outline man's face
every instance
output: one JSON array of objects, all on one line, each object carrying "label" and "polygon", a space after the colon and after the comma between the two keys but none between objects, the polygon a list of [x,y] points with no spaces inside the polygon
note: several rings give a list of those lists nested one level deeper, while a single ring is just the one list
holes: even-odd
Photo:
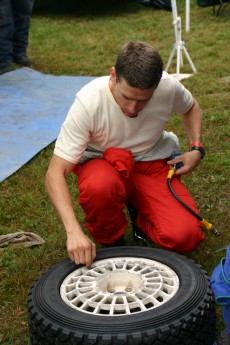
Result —
[{"label": "man's face", "polygon": [[151,98],[155,89],[156,88],[143,89],[135,88],[130,86],[123,78],[117,83],[116,78],[115,68],[113,67],[111,68],[110,89],[115,100],[121,109],[124,115],[130,117],[130,118],[137,117],[139,112],[145,107]]}]

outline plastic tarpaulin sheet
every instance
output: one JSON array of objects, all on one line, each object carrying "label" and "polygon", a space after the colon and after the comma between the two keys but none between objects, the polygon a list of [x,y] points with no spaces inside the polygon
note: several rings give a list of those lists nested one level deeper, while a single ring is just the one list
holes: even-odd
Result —
[{"label": "plastic tarpaulin sheet", "polygon": [[21,68],[14,71],[0,75],[0,181],[2,181],[14,173],[25,164],[39,152],[55,140],[59,133],[61,125],[65,118],[70,107],[74,100],[76,92],[80,90],[83,86],[95,78],[88,76],[57,76],[44,74],[29,68]]},{"label": "plastic tarpaulin sheet", "polygon": [[216,302],[222,305],[224,320],[227,330],[227,331],[230,336],[230,244],[227,249],[226,256],[227,257],[222,258],[221,262],[220,263],[214,270],[211,276],[210,282],[215,296]]}]

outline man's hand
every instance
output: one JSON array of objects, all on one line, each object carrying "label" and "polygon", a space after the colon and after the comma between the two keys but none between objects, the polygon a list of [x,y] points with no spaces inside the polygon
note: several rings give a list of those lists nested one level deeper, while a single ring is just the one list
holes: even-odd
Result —
[{"label": "man's hand", "polygon": [[167,162],[167,164],[171,167],[169,168],[173,168],[176,163],[182,162],[183,164],[183,166],[175,171],[175,175],[181,175],[185,174],[186,175],[190,175],[195,169],[199,164],[201,159],[201,155],[199,151],[196,151],[194,150],[181,155],[176,157],[173,159]]},{"label": "man's hand", "polygon": [[96,256],[96,247],[94,243],[82,232],[83,233],[69,233],[67,236],[67,243],[66,241],[67,251],[69,256],[72,261],[79,265],[80,264],[86,265],[87,268],[90,268]]}]

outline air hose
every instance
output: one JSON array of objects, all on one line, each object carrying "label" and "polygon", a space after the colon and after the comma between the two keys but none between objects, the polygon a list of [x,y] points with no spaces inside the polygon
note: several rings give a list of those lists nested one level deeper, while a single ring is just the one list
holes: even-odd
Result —
[{"label": "air hose", "polygon": [[203,225],[206,229],[207,230],[211,231],[215,236],[219,237],[220,235],[220,233],[214,228],[212,224],[207,221],[203,218],[186,204],[183,200],[180,199],[173,189],[171,184],[171,180],[175,172],[176,168],[169,170],[167,178],[167,183],[170,190],[172,194],[180,204],[184,207],[194,216],[199,220],[200,220]]}]

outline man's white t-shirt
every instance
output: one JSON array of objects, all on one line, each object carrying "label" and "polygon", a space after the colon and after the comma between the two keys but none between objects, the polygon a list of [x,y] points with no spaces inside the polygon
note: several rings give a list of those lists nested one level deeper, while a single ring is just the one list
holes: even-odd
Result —
[{"label": "man's white t-shirt", "polygon": [[124,115],[115,100],[109,88],[109,76],[101,77],[95,79],[81,89],[76,95],[75,101],[71,107],[63,124],[55,145],[54,154],[72,163],[77,163],[77,162],[98,157],[102,157],[102,153],[108,148],[122,148],[131,151],[134,159],[137,161],[146,161],[167,158],[178,149],[178,139],[174,133],[165,131],[165,127],[172,113],[176,113],[183,114],[190,110],[194,102],[191,93],[175,78],[164,72],[160,82],[152,97],[143,110],[139,112],[137,117],[131,118]]}]

